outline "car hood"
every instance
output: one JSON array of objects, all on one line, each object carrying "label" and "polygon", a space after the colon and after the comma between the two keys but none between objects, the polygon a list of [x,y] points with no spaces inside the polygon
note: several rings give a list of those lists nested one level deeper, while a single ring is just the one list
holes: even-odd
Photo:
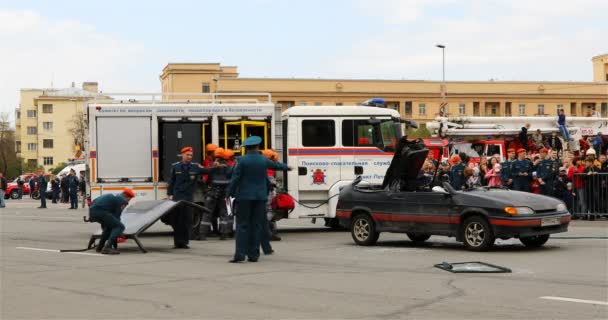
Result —
[{"label": "car hood", "polygon": [[458,192],[460,198],[466,201],[478,202],[482,201],[488,203],[494,203],[496,207],[503,206],[524,206],[529,207],[536,211],[544,211],[555,210],[558,204],[563,202],[551,197],[526,192],[498,189],[482,189]]}]

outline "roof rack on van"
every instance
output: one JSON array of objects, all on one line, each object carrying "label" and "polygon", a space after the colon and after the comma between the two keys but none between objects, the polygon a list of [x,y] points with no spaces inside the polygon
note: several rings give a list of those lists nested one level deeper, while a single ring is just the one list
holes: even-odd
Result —
[{"label": "roof rack on van", "polygon": [[161,93],[111,93],[101,92],[92,99],[92,103],[149,103],[156,104],[185,103],[201,103],[218,104],[241,103],[255,104],[266,103],[272,103],[272,97],[270,93],[264,92],[245,92],[223,93],[187,93],[182,92],[176,93],[167,92]]}]

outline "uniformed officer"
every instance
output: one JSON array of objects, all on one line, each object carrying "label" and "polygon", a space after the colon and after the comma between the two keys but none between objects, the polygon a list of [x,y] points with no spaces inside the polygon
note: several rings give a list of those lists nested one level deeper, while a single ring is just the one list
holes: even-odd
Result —
[{"label": "uniformed officer", "polygon": [[69,197],[70,205],[70,209],[78,209],[78,193],[79,181],[76,175],[75,169],[71,169],[69,173],[68,180]]},{"label": "uniformed officer", "polygon": [[553,196],[553,190],[555,178],[555,163],[553,159],[548,155],[548,151],[545,147],[540,149],[541,160],[536,169],[538,181],[540,185],[539,187],[542,194],[548,196]]},{"label": "uniformed officer", "polygon": [[[204,168],[197,163],[192,162],[193,154],[193,147],[184,147],[181,151],[182,161],[175,163],[172,167],[167,193],[170,200],[178,201],[182,200],[192,202],[197,180],[201,175],[213,172],[215,168]],[[182,208],[181,212],[176,214],[169,219],[174,231],[174,245],[176,249],[189,249],[188,245],[190,237],[190,232],[192,221],[192,214],[189,208]]]},{"label": "uniformed officer", "polygon": [[[46,203],[46,192],[48,183],[44,175],[44,171],[40,168],[38,171],[38,176],[36,179],[37,184],[41,202],[41,206],[38,208],[47,208]],[[31,193],[33,193],[33,190],[30,190]]]},{"label": "uniformed officer", "polygon": [[266,212],[266,203],[268,195],[268,186],[267,169],[286,170],[290,169],[284,163],[271,161],[260,154],[259,149],[259,145],[263,140],[258,136],[250,136],[242,143],[246,150],[246,154],[240,158],[234,168],[229,187],[228,194],[233,197],[237,203],[236,220],[236,248],[234,256],[230,262],[233,263],[243,262],[246,256],[250,262],[257,262],[259,257],[260,237],[261,225],[267,223]]},{"label": "uniformed officer", "polygon": [[217,167],[216,171],[208,175],[207,184],[210,186],[208,192],[206,193],[205,206],[209,211],[203,213],[200,229],[200,240],[205,240],[211,229],[212,219],[219,218],[219,224],[220,240],[225,240],[232,231],[232,219],[228,215],[225,198],[226,198],[226,189],[230,181],[230,176],[232,168],[227,164],[225,150],[222,148],[217,148],[214,152],[215,161],[213,167]]},{"label": "uniformed officer", "polygon": [[465,166],[466,165],[462,164],[460,156],[454,154],[450,159],[452,166],[449,177],[450,179],[450,183],[454,189],[458,190],[462,190],[465,182],[464,173]]},{"label": "uniformed officer", "polygon": [[125,228],[120,219],[121,214],[123,210],[128,204],[131,199],[135,196],[134,192],[130,189],[125,188],[120,194],[105,194],[95,199],[91,204],[89,210],[89,217],[90,221],[100,223],[103,231],[98,245],[95,251],[105,254],[119,254],[117,247],[117,238],[121,235]]},{"label": "uniformed officer", "polygon": [[508,156],[506,161],[503,162],[501,166],[501,178],[503,185],[504,186],[510,189],[514,188],[513,187],[513,180],[511,176],[511,167],[512,163],[516,160],[516,156],[515,149],[510,147],[507,151]]},{"label": "uniformed officer", "polygon": [[530,192],[530,184],[531,180],[532,164],[526,157],[526,150],[522,148],[517,150],[518,160],[511,163],[511,179],[513,179],[513,189],[520,191]]}]

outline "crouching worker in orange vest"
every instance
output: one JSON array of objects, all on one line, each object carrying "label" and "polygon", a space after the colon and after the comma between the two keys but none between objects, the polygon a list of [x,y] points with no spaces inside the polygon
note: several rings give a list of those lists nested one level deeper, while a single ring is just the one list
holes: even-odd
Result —
[{"label": "crouching worker in orange vest", "polygon": [[130,189],[126,188],[119,194],[105,194],[95,199],[91,204],[89,210],[89,221],[100,223],[103,230],[99,244],[96,248],[96,251],[105,254],[119,254],[117,247],[117,238],[124,232],[125,228],[120,219],[122,211],[128,204],[131,199],[135,197],[134,192]]}]

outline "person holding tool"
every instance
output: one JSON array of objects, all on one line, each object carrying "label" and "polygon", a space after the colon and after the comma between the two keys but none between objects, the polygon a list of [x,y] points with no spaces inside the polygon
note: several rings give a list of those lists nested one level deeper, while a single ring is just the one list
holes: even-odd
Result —
[{"label": "person holding tool", "polygon": [[234,258],[228,262],[235,263],[244,262],[246,256],[250,262],[257,262],[259,257],[260,237],[260,232],[262,225],[268,223],[266,215],[266,206],[268,195],[268,180],[267,169],[283,170],[287,170],[291,169],[285,164],[280,162],[273,162],[262,155],[259,150],[259,146],[262,142],[262,138],[258,136],[250,136],[242,143],[246,150],[246,154],[240,158],[233,170],[230,184],[228,188],[228,195],[235,198],[236,205],[237,209],[236,214],[236,248]]},{"label": "person holding tool", "polygon": [[[205,168],[197,163],[192,162],[193,156],[193,148],[188,146],[181,149],[181,153],[182,161],[173,164],[170,177],[167,193],[169,200],[178,201],[182,200],[192,202],[197,180],[202,175],[208,175],[221,167],[219,166],[212,168]],[[174,228],[174,249],[189,249],[189,243],[192,220],[192,214],[189,208],[182,207],[181,211],[168,219],[169,223]]]},{"label": "person holding tool", "polygon": [[126,188],[119,194],[105,194],[95,199],[91,204],[89,211],[89,221],[100,223],[103,231],[99,243],[95,250],[100,253],[113,255],[121,253],[117,249],[117,238],[121,235],[125,228],[120,219],[122,212],[129,202],[135,195],[131,189]]}]

